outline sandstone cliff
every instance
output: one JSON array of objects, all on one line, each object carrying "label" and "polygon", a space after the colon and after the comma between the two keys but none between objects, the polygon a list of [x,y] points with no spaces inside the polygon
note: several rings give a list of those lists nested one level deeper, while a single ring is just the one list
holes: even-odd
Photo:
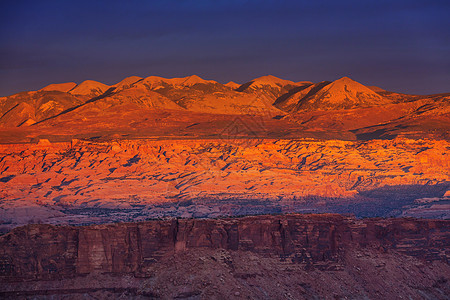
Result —
[{"label": "sandstone cliff", "polygon": [[[270,266],[260,265],[267,262],[277,268],[296,270],[292,275],[290,293],[301,295],[332,296],[319,284],[308,283],[309,287],[295,285],[295,272],[309,276],[318,272],[326,276],[338,276],[329,282],[334,285],[339,276],[350,277],[352,282],[357,282],[357,290],[350,288],[357,298],[365,294],[369,297],[388,292],[379,289],[388,284],[381,278],[390,272],[400,272],[391,269],[394,265],[399,269],[398,262],[405,263],[399,268],[412,268],[409,272],[416,272],[426,280],[420,284],[428,286],[427,295],[439,295],[439,290],[448,290],[449,258],[450,221],[405,219],[372,219],[358,220],[338,215],[281,215],[250,217],[233,219],[173,220],[78,227],[58,227],[47,225],[34,225],[18,228],[0,237],[0,263],[1,289],[4,295],[20,294],[43,286],[42,280],[64,282],[78,278],[81,283],[86,276],[101,278],[131,276],[130,282],[140,285],[140,292],[146,291],[156,297],[169,297],[171,292],[154,289],[141,284],[149,279],[160,288],[164,285],[184,285],[174,283],[174,279],[188,278],[202,272],[202,267],[197,265],[191,270],[184,270],[196,261],[202,264],[220,262],[221,268],[225,267],[228,275],[220,275],[222,282],[229,280],[230,290],[238,291],[247,284],[247,288],[234,295],[258,295],[258,289],[250,284],[255,276],[279,281],[277,274],[266,274],[256,273],[259,265],[259,273]],[[412,273],[396,278],[394,291],[416,276]],[[368,283],[358,266],[364,260],[368,272],[374,272]],[[349,293],[348,282],[341,282],[340,290],[333,291],[338,294]],[[402,292],[420,295],[420,286],[410,287]],[[215,280],[217,270],[204,266],[211,273],[203,279]],[[194,290],[198,297],[207,288],[207,284]],[[84,288],[89,287],[95,292],[95,285],[84,282]],[[23,285],[19,282],[36,281],[33,285]],[[417,270],[419,264],[423,266],[422,274]],[[253,256],[250,261],[237,261]],[[153,282],[159,278],[164,281],[158,284]],[[168,274],[166,269],[173,270],[173,274]],[[188,257],[195,261],[182,261]],[[395,294],[386,294],[390,299]],[[62,286],[55,283],[53,288]],[[368,262],[377,266],[367,266]],[[220,288],[215,293],[224,292]],[[258,287],[267,291],[267,287]]]}]

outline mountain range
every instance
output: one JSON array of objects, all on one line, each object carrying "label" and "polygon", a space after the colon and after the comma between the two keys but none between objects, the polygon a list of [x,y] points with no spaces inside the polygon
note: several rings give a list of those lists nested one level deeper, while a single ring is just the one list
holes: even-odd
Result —
[{"label": "mountain range", "polygon": [[[55,127],[64,130],[66,136],[84,138],[75,132],[83,131],[86,137],[91,137],[94,131],[102,137],[107,137],[106,130],[118,129],[117,125],[129,136],[136,127],[144,128],[171,127],[164,135],[180,132],[185,136],[197,135],[214,136],[221,132],[238,116],[245,118],[257,116],[264,125],[264,130],[252,129],[248,130],[262,137],[279,137],[276,133],[290,137],[323,137],[324,131],[332,138],[354,139],[387,138],[403,135],[410,137],[428,136],[447,139],[450,122],[450,93],[424,96],[389,92],[377,87],[365,86],[347,77],[341,78],[332,82],[326,81],[315,83],[308,81],[295,82],[278,78],[270,75],[257,78],[243,84],[231,83],[223,84],[193,75],[187,77],[170,79],[154,76],[143,78],[135,76],[128,77],[113,85],[108,85],[92,80],[86,80],[79,84],[72,82],[49,85],[39,90],[24,92],[0,98],[0,135],[4,141],[10,141],[5,131],[17,127],[18,137],[37,136],[36,132],[50,136],[55,134]],[[182,132],[189,128],[191,132]]]}]

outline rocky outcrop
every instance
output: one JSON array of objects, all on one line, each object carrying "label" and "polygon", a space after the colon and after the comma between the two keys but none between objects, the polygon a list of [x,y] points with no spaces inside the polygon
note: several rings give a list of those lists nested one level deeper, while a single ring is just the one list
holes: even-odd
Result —
[{"label": "rocky outcrop", "polygon": [[374,249],[381,253],[399,253],[426,261],[449,261],[450,221],[403,219],[373,219],[359,220],[338,215],[281,215],[279,216],[262,216],[231,219],[222,219],[149,221],[141,223],[127,223],[81,227],[58,227],[47,225],[31,225],[15,229],[0,238],[0,276],[7,281],[18,281],[34,279],[50,279],[67,278],[90,273],[131,273],[137,276],[151,276],[147,272],[150,266],[166,257],[185,251],[193,251],[197,249],[223,249],[229,251],[246,251],[295,263],[314,265],[320,268],[331,268],[344,259],[346,252],[352,249]]}]

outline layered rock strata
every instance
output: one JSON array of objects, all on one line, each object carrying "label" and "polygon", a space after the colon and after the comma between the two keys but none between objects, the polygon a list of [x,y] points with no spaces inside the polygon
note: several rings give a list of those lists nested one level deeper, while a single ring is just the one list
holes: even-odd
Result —
[{"label": "layered rock strata", "polygon": [[28,296],[53,297],[94,297],[98,298],[125,297],[136,299],[163,298],[207,299],[213,297],[237,299],[244,297],[268,299],[275,297],[302,299],[321,298],[325,299],[362,297],[394,299],[401,297],[444,299],[449,291],[450,222],[441,220],[395,219],[356,219],[339,215],[293,215],[247,217],[230,219],[178,219],[81,227],[34,225],[17,228],[0,237],[0,295],[5,298],[15,299]]},{"label": "layered rock strata", "polygon": [[359,220],[339,215],[294,215],[260,216],[231,219],[217,219],[189,220],[179,219],[91,226],[85,227],[57,227],[49,225],[31,225],[15,229],[0,238],[1,276],[6,280],[53,279],[69,277],[96,272],[105,273],[132,273],[136,276],[147,276],[147,268],[164,257],[173,255],[179,252],[197,249],[223,249],[233,251],[248,251],[293,262],[312,264],[323,262],[340,262],[347,249],[361,249],[366,248],[377,249],[382,253],[392,251],[430,261],[438,260],[449,261],[450,221],[438,220],[394,219],[371,219]]}]

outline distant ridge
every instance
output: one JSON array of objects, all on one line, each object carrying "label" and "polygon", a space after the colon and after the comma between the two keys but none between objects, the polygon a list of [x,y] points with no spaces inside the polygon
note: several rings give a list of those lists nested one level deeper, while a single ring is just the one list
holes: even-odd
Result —
[{"label": "distant ridge", "polygon": [[69,83],[51,84],[39,90],[40,91],[54,91],[67,92],[77,86],[77,84],[73,82],[67,82]]},{"label": "distant ridge", "polygon": [[[231,82],[223,84],[213,80],[206,80],[196,75],[179,78],[166,78],[155,76],[146,77],[130,76],[110,86],[93,80],[87,80],[77,84],[72,82],[55,84],[51,84],[37,91],[23,92],[6,97],[0,97],[0,128],[22,127],[39,128],[47,126],[54,128],[72,128],[73,123],[83,129],[89,120],[89,126],[86,130],[91,131],[100,126],[106,127],[113,133],[117,124],[122,123],[128,129],[138,124],[134,119],[154,120],[139,126],[144,129],[151,125],[157,128],[174,128],[180,126],[179,117],[188,122],[192,119],[193,126],[187,125],[190,132],[203,126],[203,132],[208,132],[212,126],[229,124],[211,120],[244,116],[251,116],[253,124],[245,130],[261,132],[277,136],[296,134],[308,135],[310,131],[337,136],[369,138],[376,136],[394,136],[406,128],[418,136],[423,130],[431,134],[437,134],[445,138],[448,134],[449,115],[447,107],[450,99],[449,94],[427,95],[411,95],[389,92],[377,87],[367,87],[347,77],[341,78],[332,82],[326,81],[315,83],[308,81],[294,81],[278,78],[272,75],[261,76],[242,84]],[[199,113],[203,115],[207,123],[197,127]],[[164,116],[156,119],[155,115],[180,115],[167,121]],[[245,128],[248,124],[240,124]],[[270,125],[275,127],[269,130]]]},{"label": "distant ridge", "polygon": [[296,85],[293,81],[281,79],[277,77],[271,75],[267,75],[252,80],[250,86],[249,84],[249,88],[264,88],[270,86],[268,87],[280,88],[289,85]]},{"label": "distant ridge", "polygon": [[114,85],[112,86],[114,87],[118,90],[121,90],[129,88],[137,82],[143,79],[142,77],[134,76],[130,76],[117,83]]},{"label": "distant ridge", "polygon": [[229,87],[233,89],[236,89],[240,87],[241,85],[232,81],[229,82],[225,84],[224,85]]},{"label": "distant ridge", "polygon": [[389,101],[383,97],[367,87],[347,77],[343,77],[333,82],[323,82],[309,86],[299,91],[283,101],[276,102],[275,105],[281,109],[291,112],[301,110],[324,110],[347,109],[380,105],[389,103]]},{"label": "distant ridge", "polygon": [[111,87],[107,85],[96,81],[90,80],[86,80],[81,83],[70,90],[68,92],[73,95],[79,95],[93,97],[98,96],[102,94],[108,90]]},{"label": "distant ridge", "polygon": [[278,78],[272,75],[267,75],[265,76],[259,77],[241,85],[241,86],[236,89],[237,91],[251,94],[255,94],[261,99],[267,103],[273,104],[276,99],[287,93],[296,87],[306,85],[311,83],[305,82],[296,83],[292,81]]}]

